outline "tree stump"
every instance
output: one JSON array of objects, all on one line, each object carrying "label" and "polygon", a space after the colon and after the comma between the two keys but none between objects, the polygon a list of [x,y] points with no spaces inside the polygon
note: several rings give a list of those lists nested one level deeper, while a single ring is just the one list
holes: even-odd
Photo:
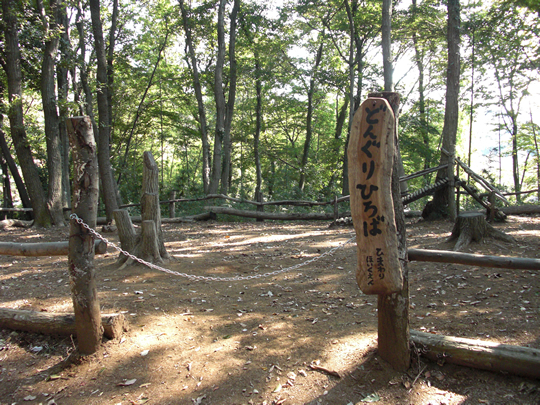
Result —
[{"label": "tree stump", "polygon": [[[114,211],[114,215],[118,230],[120,242],[122,249],[137,257],[151,263],[162,263],[170,258],[165,248],[161,226],[161,214],[159,200],[159,173],[158,166],[150,152],[144,152],[143,156],[144,164],[141,203],[141,214],[142,222],[140,234],[137,234],[127,211],[125,210],[118,210]],[[117,261],[122,269],[134,262],[135,260],[121,253]]]},{"label": "tree stump", "polygon": [[469,212],[467,213],[463,213],[458,216],[454,225],[451,235],[448,240],[449,241],[457,240],[453,250],[458,252],[473,241],[480,242],[485,237],[490,237],[511,243],[515,242],[514,238],[496,229],[487,222],[484,215],[481,213]]}]

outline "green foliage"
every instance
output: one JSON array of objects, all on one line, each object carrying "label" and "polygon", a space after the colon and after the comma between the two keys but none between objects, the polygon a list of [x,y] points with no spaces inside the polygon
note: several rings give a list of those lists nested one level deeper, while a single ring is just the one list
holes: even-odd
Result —
[{"label": "green foliage", "polygon": [[[231,131],[231,169],[229,195],[253,200],[257,178],[255,163],[256,83],[261,83],[262,122],[259,150],[262,174],[262,193],[266,199],[305,199],[328,200],[341,193],[344,172],[343,161],[348,128],[348,110],[342,130],[338,130],[338,116],[345,99],[356,97],[361,102],[368,92],[381,87],[380,32],[381,2],[377,0],[290,0],[278,8],[267,2],[243,0],[239,11],[236,45],[238,72],[237,92]],[[160,192],[163,200],[174,190],[178,198],[204,195],[202,172],[202,137],[193,81],[193,67],[187,55],[185,33],[177,2],[172,0],[145,2],[130,0],[120,2],[114,59],[113,108],[111,160],[124,202],[139,202],[142,179],[142,153],[151,150],[160,168]],[[394,13],[393,33],[396,79],[404,79],[396,85],[402,96],[399,133],[402,156],[407,174],[437,165],[444,114],[444,97],[446,70],[446,10],[439,1],[426,0]],[[463,97],[467,100],[470,89],[479,94],[472,109],[491,102],[505,107],[508,118],[519,110],[510,102],[528,94],[530,81],[538,78],[538,31],[531,14],[509,2],[495,2],[488,13],[476,8],[467,10],[463,28],[463,67],[468,70],[474,64],[477,73],[473,83],[467,70],[463,77]],[[41,21],[28,3],[27,8],[19,11],[21,18],[20,36],[25,82],[25,121],[37,162],[46,181],[46,151],[38,90],[44,38]],[[195,48],[209,133],[215,126],[214,86],[217,48],[217,1],[204,0],[188,6],[189,22]],[[70,56],[58,62],[75,74],[66,106],[73,115],[81,115],[85,100],[80,84],[78,31],[71,26]],[[533,135],[539,128],[532,123],[518,130],[520,158],[529,157],[523,169],[523,184],[534,186],[538,152]],[[83,15],[89,84],[95,100],[95,54],[88,15]],[[301,193],[298,188],[307,130],[308,91],[313,88],[312,136],[304,169],[307,184]],[[431,183],[435,174],[410,180],[409,188],[413,190]],[[102,3],[104,29],[109,30],[111,16],[107,4]],[[208,202],[187,204],[184,214],[193,214]],[[230,90],[230,69],[226,62],[223,80],[226,93]],[[407,75],[417,77],[421,69],[423,76],[423,95],[418,93],[418,81],[408,79]],[[323,50],[320,65],[315,69],[316,54],[321,45]],[[76,15],[73,5],[68,4],[68,15]],[[471,56],[474,32],[476,59]],[[226,10],[227,17],[233,5],[229,0]],[[421,201],[411,206],[417,209],[425,202]],[[464,103],[463,112],[467,113],[468,103]],[[491,86],[498,81],[501,89]]]}]

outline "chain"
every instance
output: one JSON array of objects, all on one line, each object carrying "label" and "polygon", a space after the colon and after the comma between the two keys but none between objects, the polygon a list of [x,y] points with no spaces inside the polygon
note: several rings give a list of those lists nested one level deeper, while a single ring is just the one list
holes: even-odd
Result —
[{"label": "chain", "polygon": [[175,271],[161,267],[143,260],[124,250],[117,245],[111,242],[88,225],[74,213],[69,216],[80,225],[88,230],[90,234],[101,240],[132,260],[153,269],[173,275],[183,277],[195,281],[239,281],[255,279],[274,276],[283,273],[295,270],[302,267],[315,262],[327,256],[331,255],[353,241],[356,237],[356,235],[344,242],[313,258],[306,261],[287,268],[281,269],[266,273],[246,276],[223,277],[201,276],[188,274]]}]

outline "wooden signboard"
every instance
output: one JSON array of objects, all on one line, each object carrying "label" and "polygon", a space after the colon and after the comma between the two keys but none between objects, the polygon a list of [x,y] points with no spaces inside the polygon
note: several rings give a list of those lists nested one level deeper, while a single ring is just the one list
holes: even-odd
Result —
[{"label": "wooden signboard", "polygon": [[403,287],[403,277],[398,255],[398,245],[391,185],[394,156],[394,114],[388,102],[382,98],[368,98],[358,109],[354,116],[348,150],[348,165],[351,210],[357,241],[358,266],[356,276],[359,287],[366,294],[389,294],[401,291]]}]

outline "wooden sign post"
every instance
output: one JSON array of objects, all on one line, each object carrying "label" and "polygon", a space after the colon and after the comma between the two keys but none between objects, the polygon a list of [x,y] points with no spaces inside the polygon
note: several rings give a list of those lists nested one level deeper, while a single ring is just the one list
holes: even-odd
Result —
[{"label": "wooden sign post", "polygon": [[394,206],[392,198],[392,176],[394,160],[394,115],[390,105],[384,98],[368,98],[358,109],[353,120],[348,150],[350,195],[352,218],[356,230],[358,262],[356,277],[360,289],[366,294],[389,294],[401,291],[403,284],[403,278],[399,261],[397,235],[394,214]]},{"label": "wooden sign post", "polygon": [[363,292],[371,294],[378,294],[378,352],[382,359],[390,363],[395,370],[404,371],[410,367],[409,326],[408,314],[409,302],[406,237],[399,179],[399,147],[397,133],[397,114],[400,95],[392,92],[372,93],[356,112],[351,129],[351,136],[348,150],[351,209],[357,236],[358,256],[357,283]]}]

